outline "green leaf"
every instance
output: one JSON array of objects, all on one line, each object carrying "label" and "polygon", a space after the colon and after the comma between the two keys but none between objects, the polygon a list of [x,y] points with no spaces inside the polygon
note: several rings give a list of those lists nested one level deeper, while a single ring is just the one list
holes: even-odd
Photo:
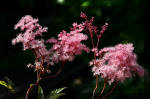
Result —
[{"label": "green leaf", "polygon": [[0,85],[5,86],[3,87],[7,87],[8,86],[6,82],[1,80],[0,81]]},{"label": "green leaf", "polygon": [[4,78],[7,80],[7,81],[9,85],[13,87],[14,85],[11,80],[7,77]]},{"label": "green leaf", "polygon": [[63,91],[63,90],[67,88],[68,87],[64,87],[62,88],[56,89],[50,93],[59,93]]},{"label": "green leaf", "polygon": [[67,88],[68,87],[64,87],[62,88],[56,89],[51,92],[46,98],[47,99],[57,99],[61,96],[65,95],[65,93],[61,93],[63,90]]},{"label": "green leaf", "polygon": [[7,88],[12,92],[15,92],[14,87],[13,89],[14,84],[12,82],[9,78],[5,77],[5,78],[7,81],[7,82],[0,80],[0,85],[1,85]]},{"label": "green leaf", "polygon": [[88,1],[86,1],[81,4],[82,7],[86,7],[90,5],[90,2]]},{"label": "green leaf", "polygon": [[44,97],[43,90],[41,86],[38,86],[38,99],[44,99]]}]

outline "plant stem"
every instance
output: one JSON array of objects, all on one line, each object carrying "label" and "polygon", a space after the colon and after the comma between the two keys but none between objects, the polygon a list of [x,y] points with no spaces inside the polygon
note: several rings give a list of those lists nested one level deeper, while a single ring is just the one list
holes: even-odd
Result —
[{"label": "plant stem", "polygon": [[41,78],[43,79],[50,78],[54,78],[60,74],[63,69],[64,65],[64,62],[62,62],[62,65],[60,69],[53,75],[47,77]]},{"label": "plant stem", "polygon": [[118,83],[119,82],[116,82],[110,91],[104,96],[101,98],[103,99],[109,96],[113,91],[116,87]]},{"label": "plant stem", "polygon": [[98,87],[98,75],[96,75],[96,86],[94,90],[93,91],[92,99],[94,99],[94,95],[96,91],[96,90]]},{"label": "plant stem", "polygon": [[99,96],[98,95],[98,99],[100,98],[100,97],[103,93],[106,87],[106,79],[104,79],[104,85],[102,90]]},{"label": "plant stem", "polygon": [[29,94],[31,90],[33,87],[38,85],[38,84],[41,79],[40,78],[40,73],[39,75],[37,71],[37,79],[36,83],[29,87],[26,93],[25,99],[28,99]]}]

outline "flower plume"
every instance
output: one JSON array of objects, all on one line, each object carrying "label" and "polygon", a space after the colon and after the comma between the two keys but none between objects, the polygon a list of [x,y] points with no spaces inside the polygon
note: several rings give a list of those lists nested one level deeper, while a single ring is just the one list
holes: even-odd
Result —
[{"label": "flower plume", "polygon": [[94,61],[94,60],[90,62],[90,65],[93,65],[92,70],[94,74],[95,75],[99,75],[103,78],[107,80],[109,83],[110,84],[115,81],[119,81],[123,82],[126,78],[129,78],[135,75],[136,74],[138,74],[138,76],[143,76],[144,74],[144,70],[137,62],[137,57],[135,53],[133,51],[134,49],[133,44],[119,44],[113,47],[108,47],[101,49],[98,53],[97,51],[97,55],[99,58]]}]

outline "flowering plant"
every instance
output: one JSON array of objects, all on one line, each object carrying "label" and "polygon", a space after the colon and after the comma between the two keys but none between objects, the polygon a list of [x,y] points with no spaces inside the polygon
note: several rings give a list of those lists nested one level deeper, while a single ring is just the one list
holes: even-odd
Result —
[{"label": "flowering plant", "polygon": [[[137,57],[135,53],[133,52],[134,48],[132,43],[124,44],[119,44],[113,47],[106,47],[100,50],[99,49],[98,50],[101,37],[106,30],[108,26],[107,22],[102,26],[100,31],[94,24],[94,18],[93,16],[90,20],[86,15],[86,14],[81,12],[81,13],[80,17],[85,20],[81,23],[73,23],[71,28],[69,32],[68,32],[64,30],[58,34],[57,38],[51,37],[50,39],[46,40],[42,39],[43,32],[47,32],[48,28],[47,27],[43,27],[38,23],[39,19],[34,19],[31,15],[27,15],[21,18],[17,24],[15,25],[14,29],[16,29],[20,28],[22,32],[21,33],[17,35],[17,37],[12,40],[12,44],[14,45],[18,43],[22,43],[23,45],[23,50],[30,50],[34,53],[35,59],[35,63],[33,64],[29,64],[26,66],[34,69],[34,70],[37,74],[37,81],[29,87],[26,93],[26,97],[24,98],[28,99],[31,90],[34,86],[38,86],[39,82],[44,79],[47,78],[55,78],[61,72],[63,68],[65,63],[68,61],[73,61],[76,55],[81,55],[84,50],[86,53],[93,52],[93,59],[89,63],[92,68],[93,75],[96,77],[96,86],[94,90],[93,89],[93,94],[92,98],[94,99],[95,97],[94,95],[98,86],[98,80],[99,76],[104,79],[104,86],[99,96],[100,98],[103,93],[107,82],[110,86],[112,83],[116,83],[113,88],[109,93],[102,97],[103,98],[104,98],[110,94],[117,84],[119,82],[124,82],[126,78],[130,78],[136,74],[137,74],[141,77],[144,76],[144,70],[137,62]],[[62,65],[56,74],[52,75],[51,76],[51,72],[50,67],[56,65],[54,64],[61,63]],[[81,42],[88,40],[89,37],[91,41],[92,48],[91,48]],[[43,93],[42,87],[38,87],[39,91],[39,92]],[[51,44],[51,48],[47,49],[46,44]],[[96,36],[96,41],[97,39],[96,45],[95,43],[94,36]],[[50,74],[50,76],[44,75],[46,74]],[[43,96],[42,95],[42,99],[45,97]],[[61,92],[64,88],[60,91],[58,92]]]}]

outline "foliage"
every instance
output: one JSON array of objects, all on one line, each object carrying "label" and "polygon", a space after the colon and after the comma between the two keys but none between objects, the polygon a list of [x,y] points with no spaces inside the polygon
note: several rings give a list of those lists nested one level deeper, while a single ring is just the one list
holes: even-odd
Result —
[{"label": "foliage", "polygon": [[65,89],[67,88],[65,87],[57,89],[56,89],[52,91],[51,92],[46,98],[47,99],[57,99],[62,96],[66,94],[61,92]]},{"label": "foliage", "polygon": [[38,88],[38,99],[57,99],[62,96],[66,94],[61,92],[67,88],[68,87],[59,88],[52,91],[47,95],[48,96],[44,98],[44,95],[42,87],[39,85]]},{"label": "foliage", "polygon": [[44,97],[43,90],[41,86],[38,86],[38,99],[44,99]]},{"label": "foliage", "polygon": [[7,88],[12,92],[15,92],[14,87],[14,85],[11,80],[7,77],[5,77],[6,81],[4,81],[0,80],[0,85],[1,85]]}]

